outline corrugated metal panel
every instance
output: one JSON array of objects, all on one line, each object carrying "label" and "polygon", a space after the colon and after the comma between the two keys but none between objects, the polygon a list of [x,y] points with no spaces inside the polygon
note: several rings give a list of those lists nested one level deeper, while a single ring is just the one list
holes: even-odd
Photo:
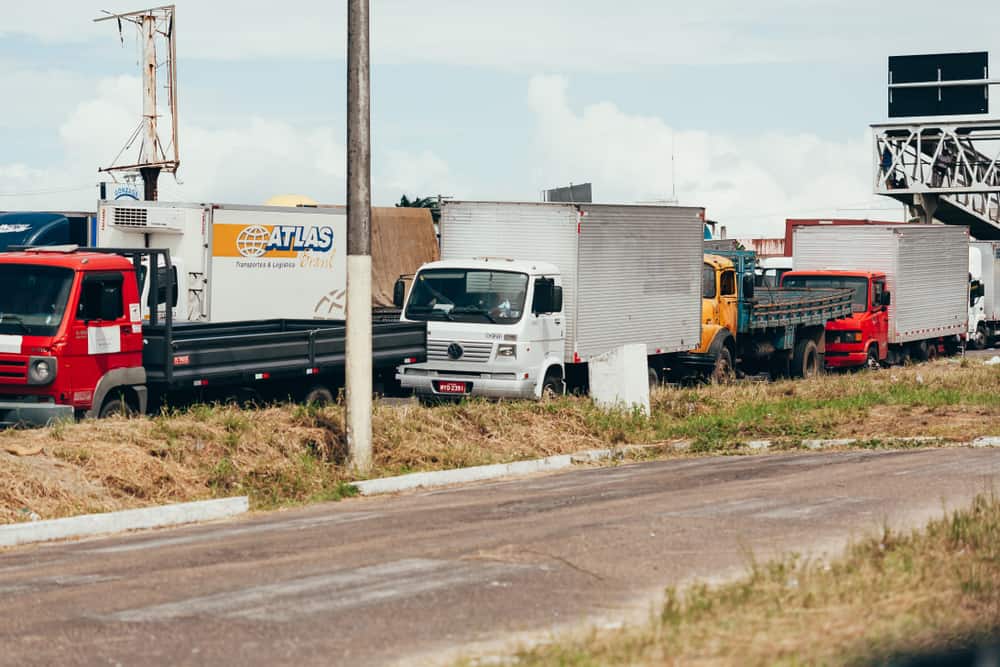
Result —
[{"label": "corrugated metal panel", "polygon": [[892,303],[889,308],[889,342],[897,343],[963,333],[967,322],[968,232],[964,227],[903,225],[867,226],[833,226],[799,227],[794,230],[794,256],[795,270],[836,270],[884,272],[888,289],[892,295]]},{"label": "corrugated metal panel", "polygon": [[550,262],[559,268],[563,277],[564,309],[566,320],[567,359],[572,360],[573,325],[576,300],[576,289],[572,278],[576,272],[578,211],[573,204],[561,204],[445,201],[443,206],[440,227],[442,260],[467,259],[486,256],[499,256],[517,260]]},{"label": "corrugated metal panel", "polygon": [[700,338],[701,292],[700,287],[703,235],[702,209],[689,207],[606,205],[581,205],[584,214],[580,241],[577,351],[584,360],[625,343],[645,343],[652,354],[658,349],[665,353],[683,351],[696,347]]},{"label": "corrugated metal panel", "polygon": [[785,256],[785,238],[748,238],[737,240],[745,249],[754,251],[759,258],[778,257]]},{"label": "corrugated metal panel", "polygon": [[984,287],[984,300],[985,320],[990,321],[1000,321],[1000,242],[990,241],[978,241],[971,244],[979,251],[980,278]]}]

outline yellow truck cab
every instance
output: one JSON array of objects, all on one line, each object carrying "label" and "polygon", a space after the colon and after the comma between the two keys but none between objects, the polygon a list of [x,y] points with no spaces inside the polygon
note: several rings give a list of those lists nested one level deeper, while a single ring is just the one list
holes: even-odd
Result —
[{"label": "yellow truck cab", "polygon": [[750,373],[767,371],[774,375],[805,377],[818,373],[822,369],[825,346],[824,333],[826,322],[848,316],[851,312],[851,291],[838,289],[786,289],[755,285],[756,253],[743,250],[719,250],[704,255],[702,278],[702,324],[700,344],[682,359],[687,366],[700,369],[701,374],[715,381],[727,381],[739,371]]}]

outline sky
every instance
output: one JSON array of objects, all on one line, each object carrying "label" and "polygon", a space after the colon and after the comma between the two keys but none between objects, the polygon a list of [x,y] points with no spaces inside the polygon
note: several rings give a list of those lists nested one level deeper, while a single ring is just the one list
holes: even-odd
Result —
[{"label": "sky", "polygon": [[[873,154],[869,125],[886,119],[886,64],[888,55],[999,49],[1000,4],[992,0],[922,0],[879,4],[864,0],[703,0],[699,3],[569,0],[487,2],[479,0],[372,1],[373,197],[376,205],[390,205],[402,195],[537,201],[543,188],[592,181],[597,202],[643,202],[676,198],[683,204],[702,206],[734,236],[779,236],[787,217],[865,217],[900,220],[900,205],[872,194]],[[325,203],[344,203],[346,168],[346,1],[177,0],[180,171],[160,178],[160,199],[255,204],[284,193],[304,194]],[[136,34],[127,30],[122,44],[114,22],[93,23],[102,11],[134,11],[139,5],[81,0],[4,1],[0,40],[0,210],[94,210],[100,167],[111,163],[140,119],[141,95]]]}]

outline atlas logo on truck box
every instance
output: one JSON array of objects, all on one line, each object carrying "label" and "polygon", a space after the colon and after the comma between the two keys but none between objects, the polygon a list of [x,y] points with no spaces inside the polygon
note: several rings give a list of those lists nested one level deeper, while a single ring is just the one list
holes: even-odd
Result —
[{"label": "atlas logo on truck box", "polygon": [[213,225],[213,255],[224,257],[242,257],[251,259],[272,258],[293,258],[304,252],[326,253],[334,247],[334,229],[329,226],[258,225],[218,224]]}]

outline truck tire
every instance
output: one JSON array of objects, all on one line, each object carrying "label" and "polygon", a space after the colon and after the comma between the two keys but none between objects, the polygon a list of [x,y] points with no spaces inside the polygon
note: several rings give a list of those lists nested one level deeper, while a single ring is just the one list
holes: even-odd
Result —
[{"label": "truck tire", "polygon": [[564,395],[565,391],[565,385],[562,379],[562,375],[555,367],[546,372],[541,389],[541,400],[553,399]]},{"label": "truck tire", "polygon": [[881,364],[879,358],[877,345],[873,344],[868,347],[865,368],[867,370],[876,371],[881,369]]},{"label": "truck tire", "polygon": [[318,385],[313,387],[307,392],[303,398],[303,403],[310,405],[316,405],[321,406],[328,405],[334,402],[334,397],[331,391],[326,386]]},{"label": "truck tire", "polygon": [[105,400],[98,414],[99,419],[103,419],[113,417],[123,417],[127,418],[135,416],[137,412],[135,408],[126,398],[123,393],[117,392],[108,396]]},{"label": "truck tire", "polygon": [[793,377],[800,378],[809,378],[814,377],[820,373],[818,348],[815,341],[810,338],[806,338],[796,342],[793,358],[791,370]]},{"label": "truck tire", "polygon": [[968,338],[968,347],[974,350],[981,350],[986,348],[989,341],[985,325],[981,322],[977,328],[976,332]]},{"label": "truck tire", "polygon": [[929,361],[930,357],[930,351],[931,344],[927,341],[920,341],[911,346],[910,350],[911,356],[914,360],[921,362]]},{"label": "truck tire", "polygon": [[734,369],[732,355],[728,347],[723,346],[719,352],[710,378],[711,384],[727,384],[732,382],[735,378],[735,371]]}]

